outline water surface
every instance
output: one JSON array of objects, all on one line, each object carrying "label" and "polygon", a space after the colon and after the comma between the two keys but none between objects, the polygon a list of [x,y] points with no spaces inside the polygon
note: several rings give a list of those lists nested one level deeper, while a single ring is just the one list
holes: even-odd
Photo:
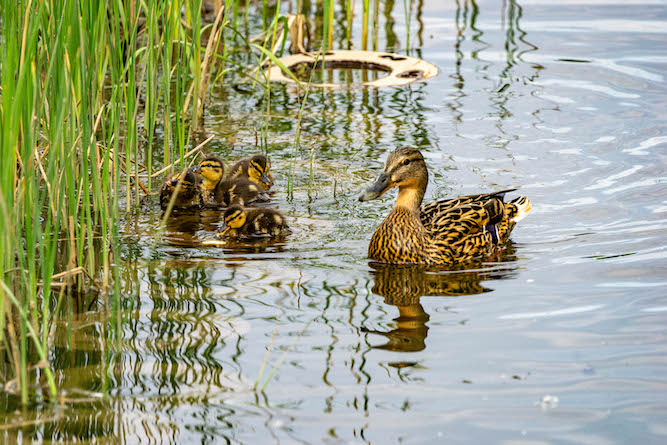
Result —
[{"label": "water surface", "polygon": [[[156,202],[122,220],[122,289],[126,322],[117,346],[104,339],[106,316],[94,311],[65,322],[53,345],[57,378],[67,397],[59,408],[37,407],[31,413],[6,414],[6,423],[24,424],[4,430],[0,437],[139,443],[626,443],[667,443],[667,235],[667,137],[664,130],[667,117],[667,6],[662,2],[539,2],[416,2],[410,21],[410,54],[434,63],[441,70],[437,78],[398,88],[312,91],[303,112],[300,149],[293,149],[299,103],[291,86],[273,87],[268,149],[277,181],[272,201],[289,216],[294,234],[275,243],[188,248],[189,244],[213,238],[220,214],[181,215],[171,221],[164,238],[154,239],[159,212]],[[358,192],[379,173],[389,151],[405,144],[421,148],[431,172],[426,200],[514,187],[533,201],[532,213],[516,227],[504,252],[463,270],[437,271],[414,268],[372,268],[365,254],[371,234],[393,203],[394,193],[370,203],[357,203]],[[229,160],[251,154],[267,112],[260,93],[247,95],[235,88],[240,78],[215,88],[206,118],[206,131],[216,136],[209,149]],[[407,26],[402,2],[381,3],[378,49],[405,54]],[[293,195],[286,194],[290,166],[295,165]],[[357,24],[352,33],[358,47],[361,31]],[[343,48],[342,28],[336,46]]]}]

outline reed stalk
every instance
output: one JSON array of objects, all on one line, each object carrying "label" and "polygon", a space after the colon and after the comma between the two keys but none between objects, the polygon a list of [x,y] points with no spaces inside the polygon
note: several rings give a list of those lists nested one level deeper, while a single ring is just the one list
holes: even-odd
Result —
[{"label": "reed stalk", "polygon": [[409,54],[410,50],[411,26],[412,2],[412,0],[403,0],[406,25],[406,54]]},{"label": "reed stalk", "polygon": [[368,46],[368,27],[370,7],[370,0],[362,0],[362,40],[361,44],[362,46],[362,50],[367,50]]},{"label": "reed stalk", "polygon": [[[189,154],[199,152],[193,137],[202,130],[208,88],[232,69],[252,73],[248,63],[259,66],[285,46],[278,32],[287,20],[280,15],[281,2],[257,1],[266,33],[263,42],[250,44],[247,31],[253,5],[240,0],[216,1],[218,14],[211,28],[202,25],[202,0],[160,0],[91,2],[84,0],[1,0],[0,79],[0,224],[6,229],[0,232],[0,347],[7,348],[7,373],[16,382],[17,396],[25,406],[33,399],[56,400],[58,390],[50,364],[54,350],[51,344],[56,319],[73,319],[73,312],[92,309],[106,311],[110,322],[106,327],[104,349],[110,361],[121,340],[124,317],[119,262],[121,223],[159,186],[160,176],[185,167]],[[287,189],[290,197],[294,192],[296,159],[300,148],[301,124],[310,92],[310,83],[299,91],[299,108]],[[322,0],[322,49],[333,49],[335,0]],[[261,126],[261,146],[265,153],[269,149],[272,85],[258,78],[266,109]],[[362,47],[367,48],[370,0],[363,0]],[[355,0],[347,0],[344,5],[348,28],[345,33],[349,48]],[[374,0],[373,41],[377,41],[378,0]],[[309,186],[314,183],[315,149],[311,150]],[[99,302],[85,292],[90,285],[99,288]],[[297,12],[305,6],[297,0]]]},{"label": "reed stalk", "polygon": [[348,50],[352,48],[352,28],[354,16],[355,0],[346,0],[345,6],[346,20],[346,44]]},{"label": "reed stalk", "polygon": [[379,24],[379,11],[380,9],[379,0],[374,0],[373,3],[372,27],[372,51],[378,51]]},{"label": "reed stalk", "polygon": [[[153,188],[160,165],[173,165],[176,156],[183,165],[190,135],[200,122],[206,82],[216,66],[213,54],[219,40],[211,47],[206,64],[202,70],[201,0],[163,0],[92,2],[81,0],[1,0],[0,79],[0,223],[5,229],[0,234],[0,348],[8,347],[9,372],[17,390],[16,395],[25,406],[33,398],[56,399],[57,390],[51,364],[52,333],[56,319],[72,319],[72,312],[97,307],[109,312],[111,322],[105,338],[120,340],[123,319],[118,259],[121,214],[132,211]],[[156,129],[161,122],[165,131],[161,157],[156,155]],[[102,300],[96,301],[85,292],[88,286],[98,286]],[[237,15],[239,1],[228,0],[228,4]],[[186,105],[187,91],[194,91],[189,109]],[[186,20],[181,19],[181,10],[186,10]],[[219,20],[216,32],[225,27]]]}]

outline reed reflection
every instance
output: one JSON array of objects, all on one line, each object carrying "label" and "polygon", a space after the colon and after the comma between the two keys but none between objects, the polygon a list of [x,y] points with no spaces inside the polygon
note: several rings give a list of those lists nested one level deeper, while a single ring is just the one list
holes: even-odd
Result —
[{"label": "reed reflection", "polygon": [[[516,93],[517,86],[522,88],[534,82],[538,78],[541,71],[544,67],[542,65],[526,63],[522,58],[524,54],[538,49],[539,48],[526,40],[527,33],[521,28],[520,23],[523,13],[523,8],[514,0],[510,0],[506,12],[507,23],[505,28],[505,6],[504,4],[502,17],[505,34],[505,42],[504,46],[506,59],[505,65],[498,75],[498,79],[494,83],[490,98],[496,110],[491,114],[498,117],[496,126],[503,135],[496,140],[492,140],[491,145],[495,145],[504,149],[511,141],[519,137],[515,134],[509,134],[503,125],[503,121],[512,117],[517,112],[512,110],[517,106],[515,97],[522,97]],[[531,114],[536,115],[540,110],[536,110]]]},{"label": "reed reflection", "polygon": [[[393,265],[370,262],[374,283],[372,292],[384,298],[385,304],[398,308],[399,316],[394,319],[397,327],[387,332],[365,329],[364,332],[382,335],[389,341],[372,348],[403,352],[414,352],[423,350],[426,346],[425,342],[428,332],[426,324],[430,318],[421,304],[420,299],[425,296],[432,297],[451,297],[480,294],[493,291],[481,283],[493,280],[513,277],[516,267],[512,265],[515,258],[513,249],[510,242],[507,249],[484,263],[467,265],[468,269],[454,270],[446,270],[421,266],[405,265]],[[507,263],[500,268],[498,263]]]},{"label": "reed reflection", "polygon": [[[247,259],[243,255],[263,253],[283,252],[288,237],[284,235],[268,238],[264,237],[253,239],[229,239],[221,240],[214,238],[222,219],[221,210],[185,210],[174,213],[167,219],[163,238],[166,243],[174,247],[195,248],[221,248],[224,255],[236,260],[241,255],[241,259]],[[192,256],[192,251],[183,250],[182,256]]]},{"label": "reed reflection", "polygon": [[[483,52],[489,50],[493,51],[493,44],[483,40],[484,32],[477,24],[480,13],[480,6],[473,0],[458,1],[455,16],[456,38],[454,44],[455,66],[449,75],[453,80],[454,92],[450,93],[451,102],[445,104],[451,109],[454,125],[464,123],[463,112],[465,98],[477,93],[471,87],[480,73],[481,78],[493,84],[482,89],[493,105],[489,115],[497,119],[496,126],[501,135],[486,138],[489,145],[505,148],[511,140],[515,140],[519,135],[508,134],[503,121],[512,118],[517,112],[515,108],[525,106],[525,100],[521,102],[515,100],[526,96],[518,90],[535,81],[544,67],[538,64],[526,62],[523,58],[525,54],[539,49],[526,39],[527,34],[521,27],[520,22],[524,11],[516,0],[503,1],[500,13],[501,26],[504,36],[503,49],[506,62],[495,64],[484,57]],[[464,76],[462,67],[466,57],[464,47],[470,33],[470,56],[475,74]]]}]

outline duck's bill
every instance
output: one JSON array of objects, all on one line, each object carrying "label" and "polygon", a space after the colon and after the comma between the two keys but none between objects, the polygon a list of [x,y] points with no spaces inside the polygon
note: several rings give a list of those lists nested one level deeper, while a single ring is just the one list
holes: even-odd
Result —
[{"label": "duck's bill", "polygon": [[229,226],[225,226],[223,230],[217,232],[217,236],[219,237],[223,237],[224,236],[229,232],[231,228]]},{"label": "duck's bill", "polygon": [[388,190],[392,185],[387,174],[382,173],[375,182],[366,189],[359,197],[359,201],[366,201],[378,198]]},{"label": "duck's bill", "polygon": [[184,185],[185,185],[189,182],[185,178],[185,173],[181,173],[176,176],[171,178],[169,183],[173,186],[176,186],[180,181]]},{"label": "duck's bill", "polygon": [[272,183],[271,179],[270,179],[266,173],[262,173],[260,179],[263,184],[267,187],[271,187]]}]

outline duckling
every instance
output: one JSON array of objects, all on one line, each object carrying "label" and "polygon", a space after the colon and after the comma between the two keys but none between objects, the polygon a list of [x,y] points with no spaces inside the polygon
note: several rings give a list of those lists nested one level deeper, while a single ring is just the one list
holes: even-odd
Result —
[{"label": "duckling", "polygon": [[240,178],[222,180],[224,172],[224,163],[217,157],[211,156],[204,159],[194,171],[201,175],[202,179],[199,185],[201,201],[202,205],[211,206],[228,206],[234,204],[247,205],[257,201],[264,201],[269,199],[254,182],[248,179]]},{"label": "duckling", "polygon": [[273,177],[270,171],[270,161],[266,155],[258,154],[251,157],[242,159],[240,160],[231,167],[228,177],[229,179],[236,178],[246,178],[251,180],[260,186],[264,191],[268,191],[273,184]]},{"label": "duckling", "polygon": [[196,206],[198,202],[199,187],[198,180],[192,168],[188,168],[179,173],[172,176],[165,181],[160,190],[160,203],[162,210],[165,210],[168,206],[173,194],[175,191],[180,180],[181,183],[178,194],[175,198],[174,203],[174,208],[186,208]]},{"label": "duckling", "polygon": [[360,202],[378,198],[392,187],[399,187],[397,200],[391,212],[374,232],[369,245],[368,254],[371,260],[387,263],[403,263],[452,265],[488,255],[494,251],[500,243],[504,243],[517,222],[526,216],[532,207],[530,201],[524,197],[517,198],[508,203],[503,202],[504,195],[515,189],[438,201],[421,207],[428,181],[428,171],[423,156],[416,148],[405,147],[393,151],[388,157],[383,170],[374,184],[368,187],[359,197]]},{"label": "duckling", "polygon": [[289,233],[290,231],[285,218],[279,211],[271,208],[261,208],[245,209],[239,205],[233,205],[225,210],[223,217],[223,225],[216,235],[220,238],[226,235],[233,237],[251,237],[274,236]]}]

